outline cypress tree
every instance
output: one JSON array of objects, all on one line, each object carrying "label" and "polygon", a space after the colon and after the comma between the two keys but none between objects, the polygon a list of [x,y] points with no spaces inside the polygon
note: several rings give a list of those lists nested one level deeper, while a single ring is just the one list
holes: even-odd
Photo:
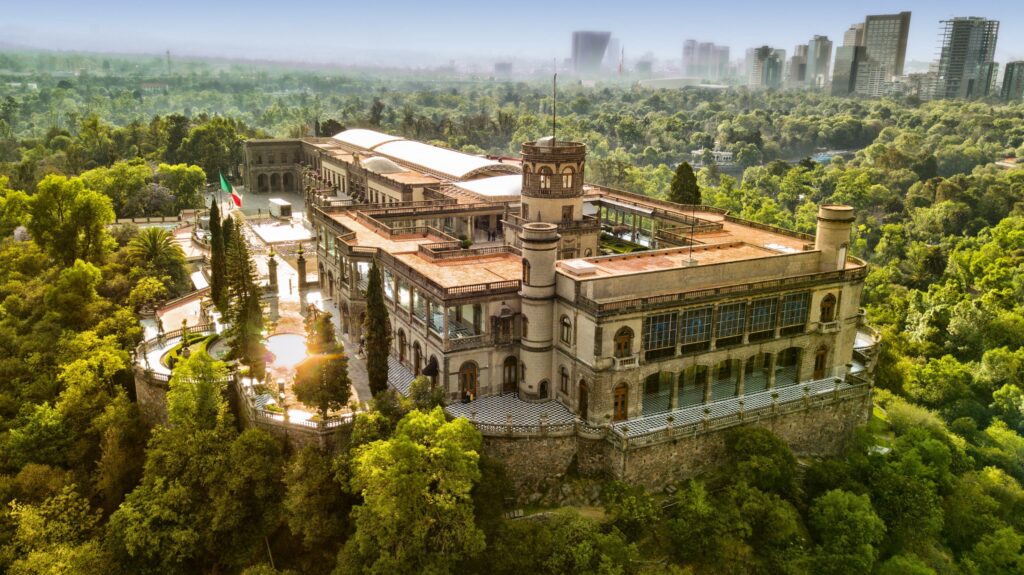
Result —
[{"label": "cypress tree", "polygon": [[263,314],[260,298],[261,292],[254,262],[251,258],[245,241],[234,235],[227,252],[227,291],[228,303],[226,316],[230,324],[227,334],[230,340],[229,357],[249,366],[251,375],[259,380],[264,376],[264,350],[262,342]]},{"label": "cypress tree", "polygon": [[701,192],[696,177],[692,168],[689,163],[684,161],[677,167],[670,186],[669,197],[670,201],[681,204],[686,204],[699,205],[701,201]]},{"label": "cypress tree", "polygon": [[388,358],[391,340],[391,328],[388,317],[388,313],[384,298],[381,273],[375,259],[370,270],[368,288],[366,293],[367,309],[364,327],[365,337],[365,349],[367,361],[367,369],[370,389],[374,396],[387,389],[388,381]]},{"label": "cypress tree", "polygon": [[211,299],[217,307],[223,313],[225,309],[225,249],[222,222],[220,214],[219,206],[215,200],[211,204],[210,213],[210,242],[211,246],[210,265],[211,270],[210,277]]}]

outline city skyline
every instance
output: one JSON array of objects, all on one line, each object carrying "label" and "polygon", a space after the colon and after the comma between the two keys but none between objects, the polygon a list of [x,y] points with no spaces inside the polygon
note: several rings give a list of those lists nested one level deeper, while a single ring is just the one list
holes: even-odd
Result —
[{"label": "city skyline", "polygon": [[[45,0],[8,9],[0,26],[0,46],[122,53],[162,53],[165,49],[179,55],[258,59],[351,65],[391,65],[426,66],[454,59],[459,61],[567,59],[571,52],[571,33],[576,30],[607,30],[620,42],[630,60],[650,53],[663,62],[680,63],[683,43],[688,37],[731,47],[734,60],[749,48],[767,44],[788,50],[818,34],[839,42],[850,25],[868,15],[912,11],[906,62],[931,62],[937,57],[939,21],[953,17],[978,16],[1001,21],[1002,35],[994,58],[999,62],[1024,59],[1024,14],[1008,9],[1006,4],[982,0],[967,6],[951,1],[862,2],[852,6],[826,6],[810,2],[749,3],[737,1],[711,6],[696,3],[638,2],[626,7],[619,3],[568,0],[564,7],[571,18],[539,18],[545,5],[534,0],[524,0],[506,15],[490,13],[467,1],[444,2],[430,10],[407,0],[396,0],[387,5],[388,11],[414,17],[398,19],[382,16],[383,5],[318,6],[314,18],[306,11],[284,9],[280,4],[262,1],[209,4],[185,0],[173,11],[114,0],[90,4]],[[814,21],[791,18],[795,10],[816,8]],[[440,28],[459,28],[459,34],[437,34]],[[360,21],[360,26],[346,27],[345,21]],[[334,28],[323,24],[333,19],[339,23]]]}]

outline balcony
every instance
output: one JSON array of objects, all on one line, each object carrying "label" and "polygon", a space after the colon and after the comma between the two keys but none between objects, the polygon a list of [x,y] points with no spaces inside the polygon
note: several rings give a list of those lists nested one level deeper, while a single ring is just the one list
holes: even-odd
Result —
[{"label": "balcony", "polygon": [[829,322],[819,322],[819,332],[824,333],[833,333],[838,332],[840,328],[838,321],[833,321]]},{"label": "balcony", "polygon": [[621,357],[613,357],[613,369],[618,370],[631,369],[637,367],[639,364],[639,355],[631,355],[633,356]]}]

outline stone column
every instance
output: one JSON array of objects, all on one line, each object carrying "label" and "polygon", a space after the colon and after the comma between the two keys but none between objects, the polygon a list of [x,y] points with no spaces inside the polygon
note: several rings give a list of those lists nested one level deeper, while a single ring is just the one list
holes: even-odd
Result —
[{"label": "stone column", "polygon": [[768,354],[768,376],[767,389],[774,389],[775,385],[776,377],[776,353]]},{"label": "stone column", "polygon": [[297,262],[298,282],[298,287],[300,291],[305,289],[307,287],[306,266],[306,260],[304,256],[304,250],[301,244],[300,244],[298,252]]},{"label": "stone column", "polygon": [[672,379],[672,384],[670,398],[670,402],[669,407],[673,410],[678,407],[678,402],[679,380],[681,376],[677,377],[676,373],[670,372],[670,375]]},{"label": "stone column", "polygon": [[745,362],[742,360],[734,360],[739,366],[737,378],[737,396],[744,396],[745,374]]},{"label": "stone column", "polygon": [[269,274],[269,287],[271,292],[276,295],[278,291],[278,276],[277,272],[278,264],[275,257],[275,253],[271,247],[268,257],[268,262],[267,262]]}]

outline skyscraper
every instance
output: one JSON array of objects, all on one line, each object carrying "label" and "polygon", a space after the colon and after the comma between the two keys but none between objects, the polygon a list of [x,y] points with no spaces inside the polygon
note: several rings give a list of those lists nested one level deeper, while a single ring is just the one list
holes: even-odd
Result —
[{"label": "skyscraper", "polygon": [[602,61],[611,37],[611,32],[589,31],[574,31],[572,37],[572,55],[573,67],[576,74],[591,75],[599,73]]},{"label": "skyscraper", "polygon": [[939,63],[939,77],[937,97],[949,99],[956,98],[975,98],[988,96],[995,84],[997,68],[993,60],[1000,22],[978,17],[958,17],[948,20],[942,21],[942,44]]},{"label": "skyscraper", "polygon": [[864,23],[857,23],[852,25],[844,34],[843,39],[843,46],[863,46]]},{"label": "skyscraper", "polygon": [[1024,61],[1015,61],[1007,64],[1003,79],[1001,96],[1004,100],[1018,102],[1024,99]]},{"label": "skyscraper", "polygon": [[748,85],[752,87],[769,88],[779,88],[782,82],[786,56],[785,50],[775,49],[768,46],[748,49],[747,54],[747,63]]},{"label": "skyscraper", "polygon": [[808,45],[796,45],[794,51],[794,53],[790,60],[787,81],[787,87],[792,88],[801,88],[805,86],[808,66]]},{"label": "skyscraper", "polygon": [[845,45],[836,50],[835,62],[832,80],[831,91],[832,96],[847,96],[854,92],[861,63],[866,59],[866,50],[865,46]]},{"label": "skyscraper", "polygon": [[808,45],[806,61],[806,71],[805,78],[807,85],[813,88],[823,88],[828,84],[833,44],[831,40],[826,36],[815,35],[811,40]]},{"label": "skyscraper", "polygon": [[863,45],[866,49],[865,54],[865,61],[861,63],[857,75],[855,90],[860,95],[879,96],[884,93],[885,85],[903,74],[911,12],[902,12],[897,14],[867,16],[864,24]]},{"label": "skyscraper", "polygon": [[721,79],[727,75],[729,60],[729,48],[725,46],[719,46],[711,42],[699,42],[693,39],[688,39],[684,42],[683,51],[683,72],[684,76],[716,81]]}]

